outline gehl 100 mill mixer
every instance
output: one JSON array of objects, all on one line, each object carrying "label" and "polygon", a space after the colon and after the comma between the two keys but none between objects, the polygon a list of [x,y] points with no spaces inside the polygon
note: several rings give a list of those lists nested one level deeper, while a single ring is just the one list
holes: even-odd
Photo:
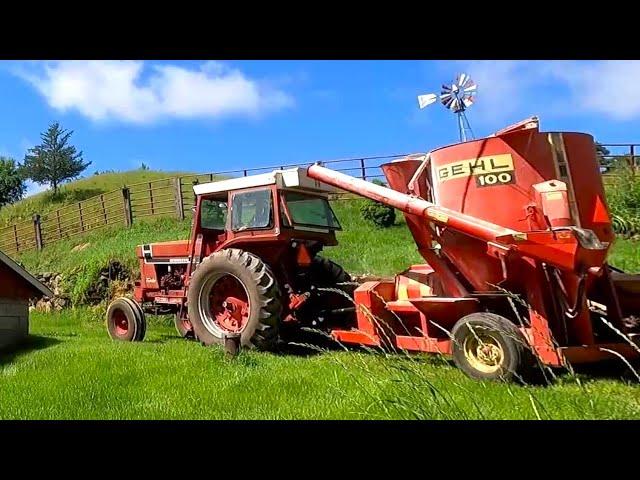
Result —
[{"label": "gehl 100 mill mixer", "polygon": [[[560,367],[566,364],[637,358],[640,276],[626,274],[608,265],[606,258],[614,238],[592,136],[581,133],[542,133],[535,116],[486,138],[459,143],[382,165],[390,189],[320,166],[196,186],[197,203],[191,240],[137,247],[143,275],[135,290],[135,303],[119,299],[110,306],[106,320],[112,337],[139,341],[144,334],[144,308],[174,308],[181,333],[191,332],[203,343],[221,342],[229,335],[241,335],[243,344],[269,348],[285,326],[303,326],[320,315],[332,337],[341,343],[383,347],[452,355],[456,365],[473,378],[511,379],[528,374],[536,366]],[[346,282],[349,277],[337,266],[317,256],[324,245],[335,245],[335,230],[340,227],[326,199],[329,186],[372,199],[402,211],[419,251],[427,263],[410,267],[392,280],[365,282],[353,290],[354,309],[326,296],[322,288]],[[213,201],[222,208],[218,226],[210,228],[203,222],[206,203]],[[170,285],[159,285],[160,277],[173,279]],[[249,223],[243,224],[244,210],[251,211]]]}]

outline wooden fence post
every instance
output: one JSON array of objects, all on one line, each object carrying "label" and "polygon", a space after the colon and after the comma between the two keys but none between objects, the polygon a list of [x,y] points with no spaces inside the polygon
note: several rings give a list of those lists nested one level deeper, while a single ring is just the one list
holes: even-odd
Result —
[{"label": "wooden fence post", "polygon": [[16,247],[16,252],[19,252],[19,243],[17,230],[17,226],[14,222],[13,226],[14,236]]},{"label": "wooden fence post", "polygon": [[41,219],[39,214],[37,214],[33,215],[34,230],[36,247],[38,250],[42,250],[43,246],[42,238],[41,225]]},{"label": "wooden fence post", "polygon": [[84,223],[83,219],[82,206],[81,202],[78,203],[79,215],[81,231],[85,232],[84,231]]},{"label": "wooden fence post", "polygon": [[150,181],[148,184],[150,201],[151,215],[153,215],[155,214],[154,205],[153,192],[152,188],[152,184]]},{"label": "wooden fence post", "polygon": [[[192,183],[194,186],[199,184],[199,181],[197,177],[193,181]],[[197,196],[194,191],[194,205],[198,204],[197,203]]]},{"label": "wooden fence post", "polygon": [[635,147],[634,145],[630,145],[630,158],[632,174],[636,175],[635,174],[636,169],[635,154]]},{"label": "wooden fence post", "polygon": [[182,184],[181,177],[177,177],[173,179],[174,185],[174,193],[176,212],[177,218],[180,220],[184,220],[185,217],[184,212],[184,207],[182,191]]},{"label": "wooden fence post", "polygon": [[62,234],[60,216],[60,209],[56,210],[57,226],[59,239],[63,238],[62,237]]},{"label": "wooden fence post", "polygon": [[133,218],[132,214],[131,203],[130,192],[128,187],[124,187],[122,190],[123,199],[124,217],[126,227],[131,227],[133,223]]},{"label": "wooden fence post", "polygon": [[103,214],[105,226],[108,222],[107,212],[105,208],[104,195],[101,194],[100,197]]}]

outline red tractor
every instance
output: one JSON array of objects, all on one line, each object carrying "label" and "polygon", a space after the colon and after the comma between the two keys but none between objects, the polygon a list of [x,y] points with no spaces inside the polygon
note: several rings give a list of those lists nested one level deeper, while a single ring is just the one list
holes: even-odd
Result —
[{"label": "red tractor", "polygon": [[194,337],[206,345],[223,342],[227,337],[239,336],[242,346],[268,350],[273,349],[281,336],[294,329],[287,329],[289,325],[334,328],[344,324],[345,317],[353,316],[354,305],[341,294],[321,289],[343,285],[344,290],[349,291],[350,277],[340,266],[318,255],[324,246],[337,245],[335,231],[341,227],[328,201],[328,196],[334,189],[307,176],[305,169],[294,168],[265,174],[195,185],[196,202],[190,240],[146,244],[137,247],[141,276],[135,285],[134,301],[123,297],[112,302],[107,311],[107,327],[111,338],[129,341],[143,341],[146,329],[145,313],[173,314],[178,332],[182,337]]}]

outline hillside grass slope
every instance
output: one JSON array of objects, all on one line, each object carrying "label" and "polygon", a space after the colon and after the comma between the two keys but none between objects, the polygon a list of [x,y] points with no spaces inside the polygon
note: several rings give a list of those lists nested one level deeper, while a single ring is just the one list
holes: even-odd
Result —
[{"label": "hillside grass slope", "polygon": [[79,202],[104,193],[119,189],[126,185],[151,181],[185,174],[178,172],[167,172],[140,169],[122,172],[105,173],[98,175],[92,175],[60,186],[58,194],[54,196],[50,189],[31,196],[12,205],[7,206],[0,209],[0,226],[4,226],[18,221],[31,219],[33,215],[37,213],[42,215],[67,205]]}]

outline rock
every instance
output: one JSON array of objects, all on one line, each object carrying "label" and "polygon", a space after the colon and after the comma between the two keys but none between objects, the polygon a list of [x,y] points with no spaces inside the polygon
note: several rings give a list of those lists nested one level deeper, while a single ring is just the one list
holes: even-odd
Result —
[{"label": "rock", "polygon": [[30,302],[30,308],[45,312],[50,312],[54,310],[60,310],[70,305],[69,298],[65,293],[62,285],[63,281],[63,277],[60,273],[46,272],[36,276],[39,280],[47,286],[54,294],[53,298],[44,297],[37,300],[33,298]]},{"label": "rock", "polygon": [[70,250],[73,252],[75,252],[83,250],[89,246],[90,246],[90,243],[83,243],[85,244],[81,244],[77,245]]}]

